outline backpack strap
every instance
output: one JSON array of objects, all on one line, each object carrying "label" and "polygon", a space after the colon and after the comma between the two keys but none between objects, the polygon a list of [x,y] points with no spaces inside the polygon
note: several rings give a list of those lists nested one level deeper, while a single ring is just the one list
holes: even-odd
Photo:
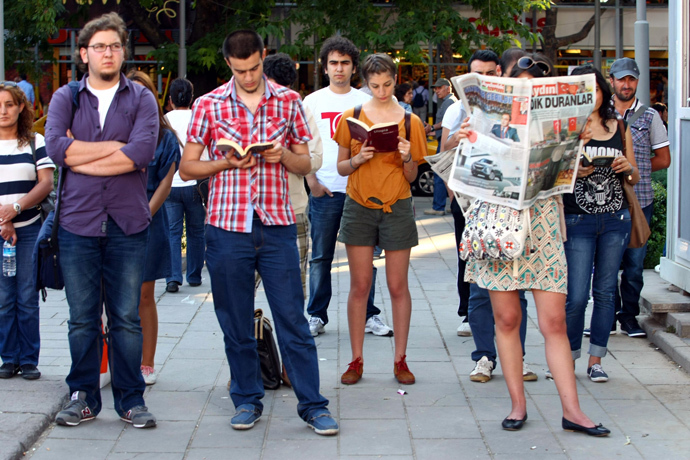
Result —
[{"label": "backpack strap", "polygon": [[641,104],[637,111],[635,111],[633,115],[627,120],[626,121],[629,126],[632,126],[635,121],[642,115],[644,114],[648,107],[646,105],[642,104]]},{"label": "backpack strap", "polygon": [[406,111],[405,112],[404,125],[406,134],[405,138],[408,142],[410,138],[411,122],[411,113]]},{"label": "backpack strap", "polygon": [[362,109],[362,105],[360,104],[356,106],[355,105],[353,117],[357,119],[359,119]]}]

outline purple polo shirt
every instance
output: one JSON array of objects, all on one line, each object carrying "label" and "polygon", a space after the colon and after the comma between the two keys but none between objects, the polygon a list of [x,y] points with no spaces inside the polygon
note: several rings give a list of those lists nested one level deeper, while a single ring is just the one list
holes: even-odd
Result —
[{"label": "purple polo shirt", "polygon": [[154,157],[159,126],[157,101],[149,90],[132,82],[121,73],[119,87],[108,110],[103,129],[101,130],[98,109],[98,99],[87,88],[85,75],[80,82],[78,96],[79,104],[70,128],[75,139],[87,142],[96,142],[113,140],[127,143],[121,151],[134,162],[137,170],[122,175],[101,177],[73,173],[65,164],[65,153],[73,141],[66,136],[72,115],[73,106],[71,89],[66,85],[56,91],[51,101],[45,128],[46,150],[49,157],[66,172],[60,206],[60,224],[65,230],[81,236],[92,237],[105,236],[106,222],[110,216],[127,236],[147,229],[151,218],[146,192],[147,176],[145,169]]}]

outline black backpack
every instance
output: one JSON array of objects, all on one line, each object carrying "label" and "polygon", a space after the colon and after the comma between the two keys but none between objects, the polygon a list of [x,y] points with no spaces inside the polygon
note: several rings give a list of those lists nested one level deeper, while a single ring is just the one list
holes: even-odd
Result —
[{"label": "black backpack", "polygon": [[423,87],[418,87],[414,92],[414,97],[412,103],[412,107],[415,108],[419,108],[425,106],[424,98],[422,93],[418,91],[417,90],[417,89],[422,88],[422,92],[423,91]]},{"label": "black backpack", "polygon": [[280,359],[273,334],[273,329],[269,320],[264,317],[262,309],[256,309],[254,315],[255,327],[254,331],[257,344],[257,350],[259,357],[263,384],[264,388],[274,390],[280,387],[282,382],[282,371]]}]

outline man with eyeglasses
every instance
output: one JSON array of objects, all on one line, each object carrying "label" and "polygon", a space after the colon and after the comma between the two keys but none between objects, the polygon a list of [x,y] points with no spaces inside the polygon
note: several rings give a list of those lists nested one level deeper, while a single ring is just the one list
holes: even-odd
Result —
[{"label": "man with eyeglasses", "polygon": [[[483,383],[488,382],[496,365],[497,354],[494,339],[494,318],[488,291],[477,286],[464,281],[465,263],[458,255],[458,291],[460,299],[458,314],[463,320],[457,331],[458,336],[473,336],[476,348],[470,356],[476,365],[470,374],[470,381]],[[504,52],[500,60],[497,54],[490,50],[477,50],[470,59],[468,65],[470,73],[501,77],[505,68],[508,73],[524,53],[521,49],[510,49]],[[443,125],[441,152],[457,147],[460,138],[457,134],[468,115],[460,99],[448,109],[443,119]],[[464,230],[465,220],[458,202],[453,198],[450,203],[455,226],[456,248],[458,247]],[[524,295],[524,291],[520,291],[520,300],[522,315],[520,334],[524,356],[527,316],[527,302]],[[523,380],[534,381],[539,377],[523,363]]]},{"label": "man with eyeglasses", "polygon": [[46,149],[52,160],[62,168],[64,183],[60,199],[58,237],[62,269],[70,315],[68,334],[72,365],[66,380],[71,397],[56,417],[57,425],[74,426],[96,417],[102,408],[100,392],[100,368],[102,351],[101,316],[103,303],[109,318],[108,349],[115,409],[121,419],[137,428],[155,427],[156,419],[147,409],[143,397],[145,385],[140,369],[142,353],[142,336],[138,308],[151,212],[146,193],[146,167],[154,156],[159,127],[157,102],[151,92],[127,79],[121,71],[126,55],[127,32],[124,21],[115,13],[109,13],[87,23],[79,34],[75,59],[82,71],[87,72],[76,88],[68,85],[62,87],[53,95],[46,124]]}]

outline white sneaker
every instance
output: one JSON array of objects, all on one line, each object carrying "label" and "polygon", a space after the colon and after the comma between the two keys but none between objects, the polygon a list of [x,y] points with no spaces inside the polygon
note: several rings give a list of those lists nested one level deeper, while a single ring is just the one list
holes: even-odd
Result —
[{"label": "white sneaker", "polygon": [[469,323],[466,321],[467,317],[465,317],[460,325],[457,329],[457,335],[460,336],[464,337],[468,337],[472,336],[472,332]]},{"label": "white sneaker", "polygon": [[547,369],[545,373],[545,375],[546,379],[551,380],[553,380],[553,376],[550,370],[551,369]]},{"label": "white sneaker", "polygon": [[536,381],[539,379],[538,378],[537,374],[533,371],[523,362],[523,381]]},{"label": "white sneaker", "polygon": [[477,360],[474,370],[470,374],[470,380],[474,382],[479,382],[484,383],[489,381],[492,377],[492,372],[494,368],[494,364],[484,355],[478,362]]},{"label": "white sneaker", "polygon": [[315,316],[311,316],[309,320],[309,327],[311,335],[315,337],[322,333],[325,333],[325,325],[323,321],[319,317]]},{"label": "white sneaker", "polygon": [[142,364],[141,369],[142,375],[147,386],[148,385],[153,385],[156,383],[157,379],[157,371],[153,368],[149,366],[143,366]]},{"label": "white sneaker", "polygon": [[366,321],[365,328],[365,333],[372,333],[378,336],[393,336],[393,330],[382,321],[379,315],[374,315]]}]

